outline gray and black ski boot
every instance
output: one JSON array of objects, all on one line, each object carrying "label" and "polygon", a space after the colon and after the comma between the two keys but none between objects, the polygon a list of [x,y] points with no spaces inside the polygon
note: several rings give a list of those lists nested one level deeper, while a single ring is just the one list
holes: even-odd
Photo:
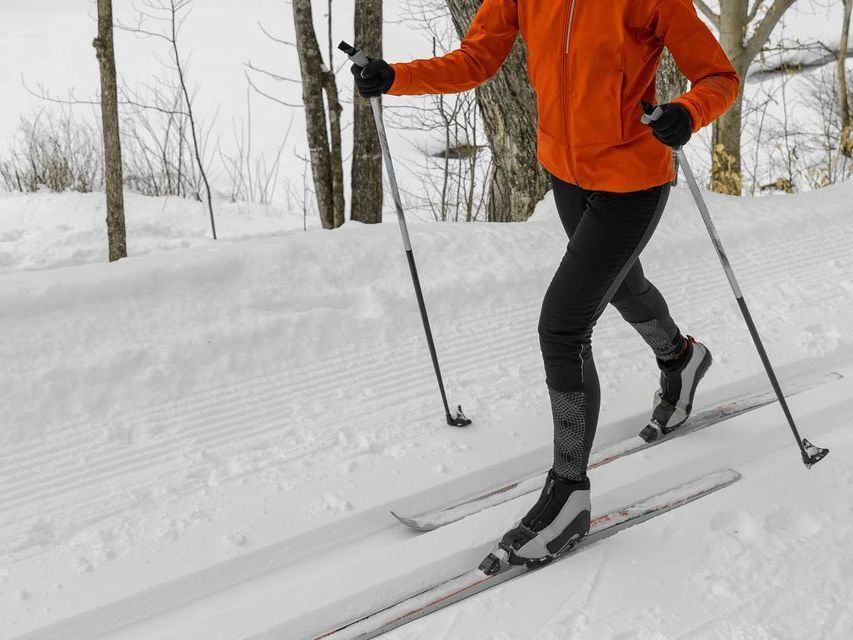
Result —
[{"label": "gray and black ski boot", "polygon": [[655,441],[672,431],[685,422],[690,415],[697,386],[712,362],[712,356],[706,346],[698,342],[691,336],[687,336],[685,352],[675,360],[666,362],[658,361],[661,368],[660,387],[654,394],[652,418],[649,423],[638,435],[647,442]]},{"label": "gray and black ski boot", "polygon": [[497,573],[506,565],[522,565],[535,566],[544,564],[573,547],[588,534],[590,527],[590,479],[579,481],[566,480],[558,476],[551,470],[537,502],[516,527],[507,532],[502,538],[496,550],[489,554],[479,566],[488,576]]}]

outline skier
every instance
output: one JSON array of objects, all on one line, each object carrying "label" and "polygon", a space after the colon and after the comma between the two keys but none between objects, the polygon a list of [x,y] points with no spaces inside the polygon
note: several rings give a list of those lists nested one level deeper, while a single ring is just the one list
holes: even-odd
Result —
[{"label": "skier", "polygon": [[[352,66],[356,86],[363,96],[452,93],[472,89],[496,74],[520,32],[528,51],[527,72],[538,99],[538,160],[550,174],[558,213],[570,242],[544,298],[538,328],[554,424],[554,463],[538,501],[515,528],[508,531],[480,567],[489,572],[500,560],[516,564],[540,564],[567,550],[588,533],[590,525],[590,483],[586,472],[599,414],[600,390],[591,349],[592,328],[608,303],[612,303],[652,349],[661,371],[650,426],[665,433],[688,419],[697,385],[712,361],[708,347],[679,331],[660,292],[646,278],[638,258],[661,218],[675,173],[670,148],[684,145],[695,131],[711,123],[731,105],[739,90],[739,77],[714,36],[699,18],[690,0],[562,0],[484,0],[459,48],[443,56],[392,65],[375,58],[365,67]],[[663,115],[648,126],[640,122],[645,103],[655,103],[655,73],[664,45],[692,84],[690,91],[661,107]]]}]

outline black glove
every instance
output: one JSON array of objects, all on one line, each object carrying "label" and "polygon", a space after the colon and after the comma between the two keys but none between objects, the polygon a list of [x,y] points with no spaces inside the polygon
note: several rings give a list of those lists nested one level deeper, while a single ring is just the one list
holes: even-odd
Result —
[{"label": "black glove", "polygon": [[355,64],[351,66],[351,71],[355,78],[355,85],[361,95],[366,98],[376,97],[388,91],[391,87],[395,78],[395,73],[393,68],[385,60],[368,58],[369,62],[366,66],[362,68]]},{"label": "black glove", "polygon": [[689,113],[682,105],[675,103],[666,103],[659,106],[663,113],[658,119],[649,123],[655,137],[661,142],[672,147],[680,147],[688,142],[692,134],[692,121]]}]

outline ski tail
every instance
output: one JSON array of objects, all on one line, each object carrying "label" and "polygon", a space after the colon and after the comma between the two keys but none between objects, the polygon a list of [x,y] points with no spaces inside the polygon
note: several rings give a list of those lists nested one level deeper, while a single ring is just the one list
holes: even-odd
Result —
[{"label": "ski tail", "polygon": [[[497,574],[487,575],[477,568],[355,620],[337,627],[313,639],[348,640],[368,640],[514,578],[539,568],[520,565],[509,565]],[[626,529],[678,508],[731,485],[740,479],[741,474],[734,469],[724,469],[598,516],[592,521],[589,535],[569,552],[554,559],[548,566],[569,556],[577,551]]]}]

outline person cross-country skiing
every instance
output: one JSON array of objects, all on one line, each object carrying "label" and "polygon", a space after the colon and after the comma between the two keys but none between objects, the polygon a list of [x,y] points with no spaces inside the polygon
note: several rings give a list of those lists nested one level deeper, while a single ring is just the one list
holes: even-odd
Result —
[{"label": "person cross-country skiing", "polygon": [[[698,16],[690,0],[484,0],[459,48],[443,56],[392,65],[381,59],[373,59],[365,68],[351,67],[362,96],[452,93],[472,89],[496,74],[520,32],[528,50],[527,72],[538,99],[538,159],[551,176],[557,211],[570,241],[544,298],[538,329],[554,423],[554,460],[540,498],[519,524],[504,535],[495,551],[480,566],[489,572],[501,560],[516,564],[545,562],[568,549],[590,531],[590,483],[586,472],[599,414],[600,390],[591,348],[592,327],[610,302],[651,347],[661,371],[650,427],[665,432],[687,420],[698,383],[711,363],[710,350],[678,329],[660,292],[646,279],[638,257],[658,224],[675,174],[670,147],[684,145],[695,132],[718,117],[732,104],[739,90],[739,77],[716,39]],[[645,103],[655,103],[655,74],[663,48],[667,47],[692,86],[688,92],[661,107],[663,115],[648,127],[640,122]]]}]

